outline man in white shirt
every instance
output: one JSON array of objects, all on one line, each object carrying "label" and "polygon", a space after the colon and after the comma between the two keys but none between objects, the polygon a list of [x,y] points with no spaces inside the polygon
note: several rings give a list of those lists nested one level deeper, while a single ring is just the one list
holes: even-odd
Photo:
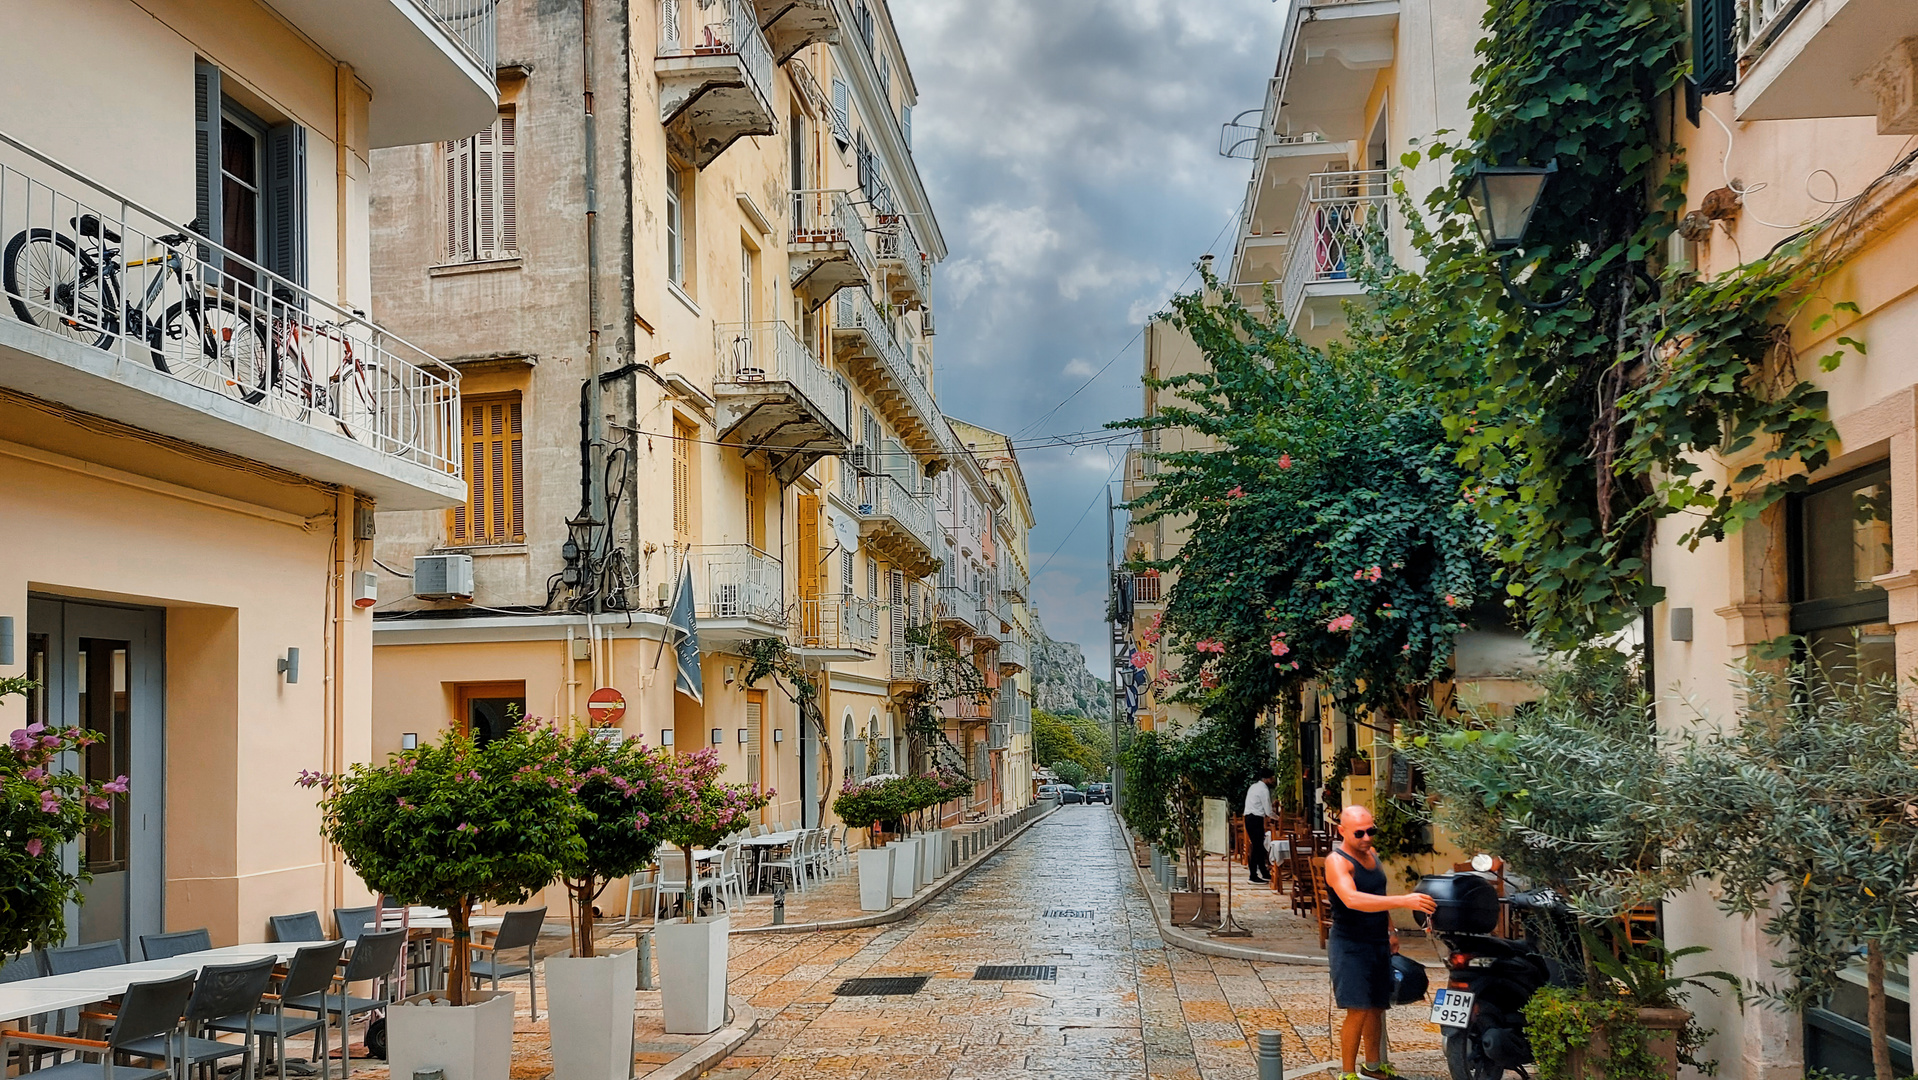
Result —
[{"label": "man in white shirt", "polygon": [[1269,767],[1262,770],[1259,778],[1248,789],[1243,809],[1244,825],[1246,837],[1248,877],[1252,883],[1264,884],[1270,881],[1270,868],[1266,840],[1266,819],[1273,814],[1271,791],[1275,781],[1275,771]]}]

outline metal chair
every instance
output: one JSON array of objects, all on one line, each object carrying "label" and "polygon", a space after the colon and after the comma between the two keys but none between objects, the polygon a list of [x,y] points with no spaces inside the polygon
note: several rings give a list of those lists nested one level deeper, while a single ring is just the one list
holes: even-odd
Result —
[{"label": "metal chair", "polygon": [[654,921],[658,922],[663,915],[669,897],[683,897],[687,889],[684,867],[684,853],[676,848],[662,847],[657,854],[658,870],[655,887]]},{"label": "metal chair", "polygon": [[[194,975],[184,974],[170,979],[130,984],[121,1000],[119,1015],[106,1039],[96,1040],[10,1030],[0,1031],[0,1060],[12,1044],[98,1054],[98,1062],[74,1060],[33,1071],[34,1080],[165,1080],[172,1075],[175,1053],[181,1034],[181,1019],[195,987]],[[113,1064],[120,1053],[167,1063],[163,1068],[125,1066]],[[135,1048],[135,1044],[150,1048],[157,1044],[158,1052]]]},{"label": "metal chair", "polygon": [[804,871],[808,837],[802,834],[796,837],[783,858],[762,858],[758,866],[759,886],[764,889],[768,873],[780,872],[789,880],[795,891],[804,892]]},{"label": "metal chair", "polygon": [[636,898],[638,894],[645,892],[657,893],[659,886],[657,870],[643,869],[634,872],[629,878],[624,919],[621,926],[629,926],[637,918],[639,910],[636,906]]},{"label": "metal chair", "polygon": [[[471,961],[471,976],[476,982],[483,978],[491,980],[490,990],[498,991],[500,979],[526,975],[529,980],[530,1007],[532,1019],[538,1021],[537,982],[535,950],[547,908],[506,911],[492,945],[467,941],[463,947],[487,954]],[[527,959],[523,965],[516,960],[505,960],[500,954],[521,948],[527,949]],[[443,937],[440,943],[459,948],[461,943]]]},{"label": "metal chair", "polygon": [[355,997],[349,993],[350,983],[375,982],[389,987],[406,941],[407,931],[396,929],[362,933],[355,944],[353,954],[339,975],[337,996],[321,991],[283,999],[285,1008],[320,1014],[321,1018],[337,1017],[340,1029],[343,1076],[351,1076],[349,1027],[353,1016],[389,1007],[388,997],[376,987],[374,998]]},{"label": "metal chair", "polygon": [[269,925],[276,942],[314,942],[327,940],[318,911],[308,911],[296,914],[269,916]]},{"label": "metal chair", "polygon": [[[227,1057],[242,1057],[242,1077],[253,1076],[254,1031],[252,1021],[269,986],[276,961],[270,956],[254,961],[230,965],[209,965],[201,970],[183,1014],[188,1029],[178,1037],[153,1036],[122,1046],[125,1052],[155,1058],[172,1055],[185,1072],[196,1066],[214,1065]],[[243,1042],[236,1044],[205,1037],[205,1024],[237,1013],[245,1018]],[[121,1017],[114,1022],[116,1031],[124,1021],[127,1006],[122,1002]]]},{"label": "metal chair", "polygon": [[334,908],[334,914],[340,938],[349,943],[356,943],[362,934],[367,932],[367,927],[380,913],[380,909],[374,905],[366,907]]},{"label": "metal chair", "polygon": [[48,975],[60,975],[128,963],[124,944],[117,939],[98,943],[45,950],[43,957]]},{"label": "metal chair", "polygon": [[[44,977],[47,973],[43,954],[37,950],[29,950],[0,961],[0,984]],[[39,1058],[49,1053],[47,1049],[22,1047],[15,1053],[19,1063],[31,1061],[37,1066]],[[44,1017],[27,1018],[27,1025],[31,1031],[40,1032],[45,1030]],[[0,1055],[0,1072],[4,1072],[7,1059],[6,1055]]]},{"label": "metal chair", "polygon": [[206,928],[193,930],[158,934],[142,935],[140,939],[143,953],[146,960],[166,959],[193,952],[206,951],[212,948],[210,933]]},{"label": "metal chair", "polygon": [[238,1033],[258,1042],[263,1050],[266,1039],[273,1038],[275,1047],[274,1059],[283,1074],[287,1060],[286,1041],[290,1037],[314,1032],[314,1054],[320,1065],[322,1080],[328,1078],[326,1023],[320,1018],[288,1015],[287,1001],[324,993],[330,986],[345,948],[344,940],[299,949],[290,962],[278,994],[266,993],[258,1010],[216,1018],[205,1025],[207,1030],[218,1033]]}]

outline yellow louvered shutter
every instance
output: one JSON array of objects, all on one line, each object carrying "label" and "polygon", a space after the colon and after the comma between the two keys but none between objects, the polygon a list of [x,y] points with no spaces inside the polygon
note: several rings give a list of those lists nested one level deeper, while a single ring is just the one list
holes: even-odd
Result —
[{"label": "yellow louvered shutter", "polygon": [[672,471],[672,507],[675,541],[682,552],[691,546],[692,500],[692,456],[698,429],[675,417]]},{"label": "yellow louvered shutter", "polygon": [[463,406],[463,451],[468,470],[469,497],[465,505],[451,511],[447,542],[456,545],[514,544],[524,541],[523,413],[518,395],[498,397],[468,398]]}]

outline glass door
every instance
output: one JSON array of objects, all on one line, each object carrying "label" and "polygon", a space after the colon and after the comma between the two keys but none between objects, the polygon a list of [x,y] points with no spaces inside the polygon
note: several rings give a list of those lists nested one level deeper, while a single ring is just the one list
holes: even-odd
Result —
[{"label": "glass door", "polygon": [[27,641],[28,673],[38,684],[27,701],[31,720],[55,726],[79,726],[98,733],[102,740],[63,764],[98,782],[129,776],[129,794],[116,802],[108,824],[88,834],[66,852],[70,867],[87,869],[93,880],[82,887],[83,902],[67,911],[68,942],[78,944],[121,939],[132,958],[139,958],[138,937],[161,931],[164,890],[163,826],[163,613],[156,610],[81,603],[38,597],[30,599]]}]

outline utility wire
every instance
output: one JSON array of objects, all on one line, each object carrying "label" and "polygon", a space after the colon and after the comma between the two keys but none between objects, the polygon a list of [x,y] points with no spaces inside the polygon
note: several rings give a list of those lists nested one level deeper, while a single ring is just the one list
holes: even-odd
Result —
[{"label": "utility wire", "polygon": [[1071,539],[1088,515],[1098,499],[1099,495],[1106,493],[1109,485],[1126,459],[1122,456],[1115,460],[1113,467],[1106,478],[1099,486],[1072,528],[1049,555],[1044,563],[1029,576],[1036,579]]}]

